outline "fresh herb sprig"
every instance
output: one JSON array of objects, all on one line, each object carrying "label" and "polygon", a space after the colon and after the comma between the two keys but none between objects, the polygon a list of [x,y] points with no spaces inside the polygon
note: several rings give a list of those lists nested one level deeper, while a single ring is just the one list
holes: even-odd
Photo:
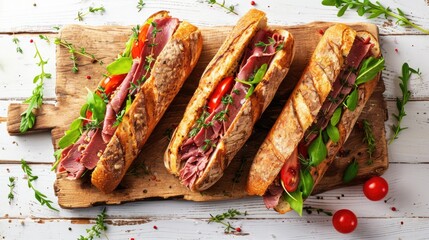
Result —
[{"label": "fresh herb sprig", "polygon": [[104,220],[105,222],[106,213],[106,209],[105,207],[99,215],[98,214],[96,220],[96,224],[91,227],[90,229],[86,229],[87,234],[89,234],[86,237],[81,235],[78,239],[79,240],[92,240],[96,237],[99,238],[103,232],[104,234],[107,229],[107,225],[106,227]]},{"label": "fresh herb sprig", "polygon": [[261,66],[251,78],[247,81],[245,80],[235,79],[235,81],[248,85],[249,85],[249,89],[246,94],[245,99],[247,99],[252,95],[257,84],[262,81],[263,78],[267,70],[268,66],[267,64],[262,64]]},{"label": "fresh herb sprig", "polygon": [[232,13],[236,15],[238,15],[237,11],[236,13],[235,11],[235,7],[236,6],[232,5],[227,6],[225,2],[225,0],[222,1],[222,3],[218,2],[215,0],[207,0],[207,3],[210,5],[217,5],[222,8],[224,8],[227,12],[228,13]]},{"label": "fresh herb sprig", "polygon": [[141,10],[142,10],[145,4],[143,0],[138,0],[138,3],[136,7],[137,7],[139,13]]},{"label": "fresh herb sprig", "polygon": [[237,228],[233,227],[230,223],[231,222],[226,222],[225,219],[231,219],[235,217],[235,216],[242,215],[246,216],[247,215],[247,211],[246,211],[243,213],[235,209],[229,209],[228,211],[218,215],[214,216],[211,213],[210,216],[209,223],[214,222],[222,224],[225,227],[224,232],[226,233],[230,233],[235,232]]},{"label": "fresh herb sprig", "polygon": [[374,3],[368,0],[362,0],[362,2],[359,0],[322,0],[322,4],[326,6],[334,6],[339,9],[337,16],[339,17],[343,16],[347,9],[356,9],[359,16],[364,16],[362,15],[369,14],[366,18],[371,19],[378,17],[383,15],[386,20],[389,17],[396,19],[396,24],[407,27],[412,27],[426,34],[429,34],[429,30],[422,27],[412,22],[411,21],[400,8],[397,8],[397,12],[392,11],[389,7],[384,7],[378,0]]},{"label": "fresh herb sprig", "polygon": [[376,145],[375,138],[373,132],[371,123],[367,120],[365,118],[362,122],[365,135],[363,140],[366,142],[368,148],[367,151],[369,155],[369,158],[367,162],[367,165],[371,165],[373,162],[372,156],[376,149]]},{"label": "fresh herb sprig", "polygon": [[11,40],[15,43],[16,47],[16,52],[19,53],[23,54],[23,50],[21,48],[19,42],[20,42],[18,38],[16,37],[15,37]]},{"label": "fresh herb sprig", "polygon": [[98,7],[89,7],[87,12],[84,12],[78,11],[78,14],[76,18],[75,19],[75,20],[82,21],[83,21],[85,16],[90,13],[93,13],[100,12],[101,14],[105,12],[105,8],[102,6]]},{"label": "fresh herb sprig", "polygon": [[42,205],[46,205],[49,208],[56,211],[60,211],[59,210],[55,208],[50,204],[53,203],[51,200],[47,199],[47,196],[42,193],[35,188],[33,184],[33,180],[34,182],[37,178],[38,180],[38,176],[34,176],[31,168],[24,159],[21,159],[21,165],[22,169],[27,176],[27,179],[28,187],[34,191],[36,200]]},{"label": "fresh herb sprig", "polygon": [[33,110],[37,109],[42,105],[43,95],[43,86],[45,78],[51,78],[51,74],[45,72],[45,65],[49,62],[43,59],[39,51],[36,43],[34,42],[36,52],[34,58],[38,58],[40,60],[37,64],[41,69],[41,73],[35,76],[32,82],[38,85],[33,89],[32,96],[25,100],[24,103],[28,104],[27,108],[21,115],[20,130],[21,134],[26,132],[34,126],[36,120],[36,116]]},{"label": "fresh herb sprig", "polygon": [[408,102],[411,95],[411,93],[408,88],[409,82],[412,75],[412,74],[416,74],[420,76],[421,76],[421,73],[419,69],[414,69],[409,66],[407,62],[402,65],[402,76],[398,77],[401,81],[399,84],[402,94],[402,98],[396,98],[396,105],[398,110],[398,114],[392,114],[397,121],[397,124],[392,125],[393,134],[389,141],[390,145],[394,140],[398,138],[398,134],[403,130],[407,129],[407,127],[401,127],[402,119],[406,116],[405,107],[406,103]]},{"label": "fresh herb sprig", "polygon": [[[69,50],[70,56],[71,54],[70,59],[71,59],[73,64],[72,71],[73,73],[77,73],[79,69],[78,68],[78,59],[76,55],[81,55],[79,56],[85,57],[91,60],[92,63],[100,62],[98,63],[102,64],[104,62],[95,57],[95,55],[87,52],[85,48],[82,47],[78,49],[72,44],[65,40],[58,37],[54,39],[54,44],[64,47]],[[45,37],[46,38],[42,38],[43,36],[44,35],[40,35],[41,39],[47,39],[48,42],[50,40],[49,39]]]},{"label": "fresh herb sprig", "polygon": [[278,45],[275,48],[276,53],[277,52],[283,49],[284,45],[284,42],[279,42],[281,43],[277,44],[277,42],[274,38],[270,37],[268,39],[268,43],[266,43],[262,41],[257,42],[255,45],[257,47],[264,47],[263,52],[266,52],[267,48],[271,46],[275,46],[276,44]]},{"label": "fresh herb sprig", "polygon": [[8,197],[9,201],[9,203],[10,205],[13,199],[14,199],[14,195],[15,181],[16,178],[14,177],[9,177],[9,185],[8,183],[9,191]]}]

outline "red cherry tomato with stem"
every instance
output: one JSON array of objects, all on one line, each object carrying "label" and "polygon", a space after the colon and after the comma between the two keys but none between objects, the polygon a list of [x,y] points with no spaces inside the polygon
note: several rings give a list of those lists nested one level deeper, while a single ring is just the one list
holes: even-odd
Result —
[{"label": "red cherry tomato with stem", "polygon": [[208,102],[208,112],[211,113],[219,106],[222,100],[222,97],[229,92],[230,92],[235,81],[234,80],[233,76],[229,76],[229,77],[224,78],[217,86],[210,96]]},{"label": "red cherry tomato with stem", "polygon": [[300,166],[298,156],[298,148],[296,148],[289,158],[285,162],[280,172],[280,178],[286,191],[289,192],[295,192],[299,184],[299,174]]},{"label": "red cherry tomato with stem", "polygon": [[332,218],[332,223],[335,229],[339,232],[344,234],[353,232],[356,228],[358,223],[356,215],[351,211],[347,209],[342,209],[335,212],[335,213]]},{"label": "red cherry tomato with stem", "polygon": [[137,41],[134,42],[131,52],[131,55],[133,59],[139,57],[144,47],[146,39],[147,32],[149,27],[149,24],[146,24],[142,26],[139,33]]},{"label": "red cherry tomato with stem", "polygon": [[363,187],[363,191],[365,196],[370,200],[374,201],[378,201],[382,199],[387,195],[388,191],[388,185],[387,181],[383,178],[378,176],[375,176],[366,181]]}]

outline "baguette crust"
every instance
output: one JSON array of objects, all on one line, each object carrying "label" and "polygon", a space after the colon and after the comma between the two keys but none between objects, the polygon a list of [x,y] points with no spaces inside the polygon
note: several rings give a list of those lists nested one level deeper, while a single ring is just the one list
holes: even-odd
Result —
[{"label": "baguette crust", "polygon": [[[262,81],[258,84],[250,98],[245,101],[237,115],[224,135],[217,144],[216,148],[210,157],[208,164],[201,175],[192,186],[191,191],[201,191],[207,189],[219,180],[222,176],[224,171],[239,150],[250,136],[254,125],[271,101],[279,85],[286,75],[290,67],[294,54],[294,41],[292,35],[288,32],[284,30],[274,30],[284,37],[284,45],[283,49],[276,53]],[[243,17],[239,22],[209,65],[204,73],[199,86],[186,110],[184,117],[175,132],[165,155],[165,164],[171,173],[178,175],[181,163],[178,154],[179,149],[200,114],[199,110],[205,105],[211,93],[220,81],[235,69],[243,53],[245,48],[258,30],[265,26],[266,23],[265,14],[257,10],[251,10],[250,13]],[[217,79],[211,83],[210,79]],[[236,40],[240,37],[242,40]]]},{"label": "baguette crust", "polygon": [[181,22],[171,38],[166,45],[158,57],[152,69],[150,78],[144,83],[132,104],[129,110],[124,116],[122,121],[108,145],[92,174],[92,184],[102,191],[106,193],[112,192],[117,186],[149,137],[158,122],[175,96],[178,92],[196,64],[202,49],[202,37],[198,28],[187,22]]},{"label": "baguette crust", "polygon": [[[328,28],[319,43],[291,96],[288,100],[282,112],[258,151],[250,170],[246,191],[251,195],[263,195],[269,186],[278,175],[285,162],[301,140],[305,132],[315,119],[322,105],[332,88],[333,83],[338,76],[345,59],[351,48],[356,35],[371,36],[371,41],[375,44],[372,52],[373,56],[380,56],[380,51],[378,42],[371,34],[364,32],[357,33],[346,25],[338,24]],[[316,185],[333,160],[336,154],[349,135],[366,102],[372,93],[377,83],[377,79],[366,83],[359,87],[359,99],[358,106],[353,112],[345,110],[338,126],[341,138],[337,144],[331,142],[327,143],[328,157],[316,168],[311,173]],[[275,210],[283,213],[290,210],[288,203],[281,200]]]}]

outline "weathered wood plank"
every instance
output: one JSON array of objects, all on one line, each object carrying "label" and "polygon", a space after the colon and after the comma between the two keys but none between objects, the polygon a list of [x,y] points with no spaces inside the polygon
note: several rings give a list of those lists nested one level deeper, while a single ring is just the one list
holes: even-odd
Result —
[{"label": "weathered wood plank", "polygon": [[[331,211],[343,208],[348,208],[354,211],[361,217],[382,217],[389,218],[394,217],[403,218],[414,217],[429,218],[429,208],[427,204],[429,194],[424,183],[429,181],[429,164],[397,164],[393,163],[383,176],[389,183],[389,193],[384,201],[374,202],[368,200],[362,193],[362,185],[347,187],[329,191],[318,195],[309,197],[306,201],[306,205],[323,208]],[[297,214],[292,212],[284,215],[266,209],[260,197],[252,197],[239,200],[205,202],[196,202],[177,200],[150,200],[111,206],[107,206],[110,218],[146,218],[150,219],[165,218],[207,218],[210,213],[219,213],[233,207],[243,212],[247,210],[251,218],[281,219],[286,218],[299,218]],[[28,189],[24,175],[19,165],[15,164],[2,164],[0,168],[0,184],[5,190],[0,192],[0,218],[7,214],[11,218],[91,218],[97,215],[101,210],[102,206],[84,209],[60,209],[59,213],[50,210],[36,201],[32,191]],[[49,171],[49,165],[43,164],[32,164],[33,174],[40,176],[36,183],[37,188],[48,196],[48,198],[56,202],[52,185],[56,175]],[[17,177],[15,193],[16,199],[9,206],[7,196],[8,192],[6,188],[9,176]],[[395,207],[398,211],[392,211],[391,207]]]},{"label": "weathered wood plank", "polygon": [[[148,1],[140,13],[136,7],[137,3],[133,0],[93,2],[81,1],[72,1],[60,2],[52,0],[42,0],[33,7],[33,2],[5,2],[0,9],[0,32],[14,32],[55,31],[53,27],[76,23],[80,23],[76,19],[78,11],[87,11],[89,6],[97,7],[103,5],[107,11],[103,14],[88,14],[82,24],[99,25],[113,24],[124,25],[134,25],[154,12],[161,10],[169,10],[176,16],[201,26],[230,25],[252,7],[249,1],[231,0],[226,3],[234,5],[239,15],[227,14],[224,9],[217,7],[212,7],[204,1],[187,0],[153,1]],[[353,10],[349,11],[341,19],[336,16],[338,10],[334,7],[323,6],[319,0],[310,0],[290,2],[285,2],[281,0],[272,0],[270,1],[257,1],[257,8],[266,12],[271,23],[283,25],[293,25],[306,23],[322,19],[326,21],[341,21],[345,22],[368,21],[365,17],[361,17]],[[400,8],[406,12],[411,20],[423,26],[429,26],[429,20],[427,16],[427,3],[423,1],[415,1],[410,5],[406,1],[400,2],[393,0],[381,0],[382,4],[393,9]],[[381,34],[414,34],[419,32],[413,29],[401,27],[393,22],[380,18],[369,21],[381,27]]]},{"label": "weathered wood plank", "polygon": [[[230,235],[225,234],[223,226],[216,223],[207,224],[207,220],[193,219],[116,219],[108,221],[106,235],[110,239],[197,239],[286,239],[312,239],[426,239],[429,228],[429,220],[412,218],[358,218],[358,227],[353,233],[346,235],[338,233],[332,226],[330,217],[317,217],[311,215],[298,219],[267,219],[247,220],[239,219],[230,221],[234,227],[240,227],[244,236]],[[92,227],[93,221],[83,220],[46,220],[42,219],[26,220],[15,219],[11,220],[4,219],[0,221],[0,236],[4,239],[33,239],[36,232],[38,239],[77,239],[81,235],[86,236],[86,229]],[[101,239],[108,239],[103,234]]]}]

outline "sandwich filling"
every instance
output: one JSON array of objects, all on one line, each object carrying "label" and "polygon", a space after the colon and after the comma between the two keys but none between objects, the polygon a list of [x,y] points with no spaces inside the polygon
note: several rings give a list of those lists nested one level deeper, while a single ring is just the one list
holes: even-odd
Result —
[{"label": "sandwich filling", "polygon": [[215,89],[205,106],[200,110],[201,114],[199,118],[194,125],[187,138],[179,149],[179,154],[181,161],[180,180],[186,186],[191,188],[204,171],[209,162],[210,157],[214,152],[218,143],[227,131],[237,115],[245,101],[252,93],[257,83],[261,81],[267,69],[276,52],[282,49],[283,45],[284,39],[280,34],[270,31],[264,30],[259,30],[251,41],[244,53],[241,62],[238,73],[234,76],[230,76],[223,79]]},{"label": "sandwich filling", "polygon": [[[301,214],[302,210],[302,201],[310,195],[314,185],[314,180],[309,171],[322,162],[327,157],[327,151],[326,144],[330,141],[337,143],[340,138],[337,126],[342,116],[343,108],[352,111],[356,108],[358,100],[358,86],[373,79],[384,67],[384,58],[377,59],[373,58],[371,51],[373,44],[370,43],[370,39],[364,39],[360,37],[356,37],[339,75],[334,82],[330,93],[320,109],[314,122],[306,131],[303,138],[289,158],[286,161],[279,175],[269,187],[263,197],[266,208],[272,208],[276,207],[283,196],[283,200],[288,202],[291,208]],[[369,74],[367,69],[374,69]]]},{"label": "sandwich filling", "polygon": [[150,77],[150,72],[158,56],[169,40],[178,26],[180,21],[176,18],[164,17],[148,21],[139,31],[135,33],[127,44],[126,50],[118,58],[113,64],[123,72],[124,65],[128,65],[127,73],[113,74],[100,83],[96,91],[88,93],[87,103],[82,107],[80,117],[74,121],[64,137],[60,140],[59,144],[60,148],[58,172],[67,172],[70,179],[75,179],[79,178],[88,170],[94,169],[118,126],[144,82]]}]

